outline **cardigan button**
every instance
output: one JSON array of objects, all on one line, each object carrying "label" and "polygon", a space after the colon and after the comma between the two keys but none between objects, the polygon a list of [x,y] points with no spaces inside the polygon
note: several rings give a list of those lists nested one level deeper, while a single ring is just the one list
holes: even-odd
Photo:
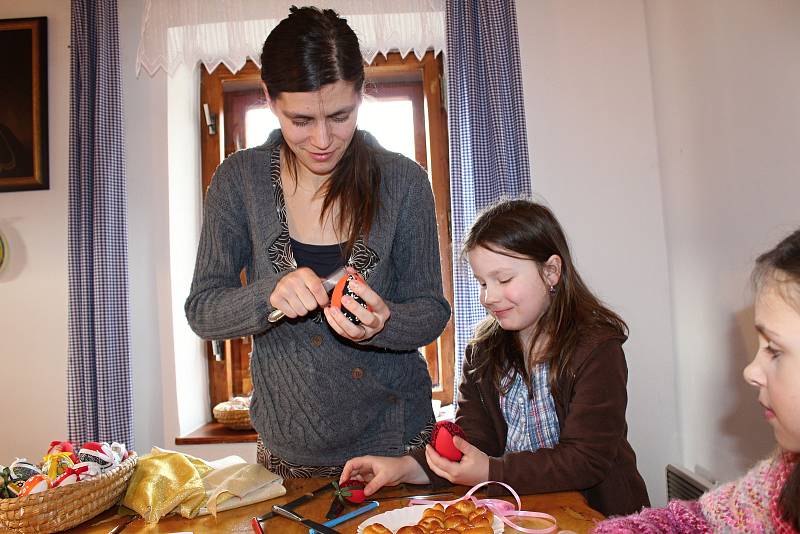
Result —
[{"label": "cardigan button", "polygon": [[316,347],[320,347],[322,343],[322,336],[318,335],[313,335],[311,338],[311,342],[312,346]]},{"label": "cardigan button", "polygon": [[364,374],[364,372],[362,368],[358,367],[352,369],[351,374],[352,378],[356,380],[358,380],[362,378]]}]

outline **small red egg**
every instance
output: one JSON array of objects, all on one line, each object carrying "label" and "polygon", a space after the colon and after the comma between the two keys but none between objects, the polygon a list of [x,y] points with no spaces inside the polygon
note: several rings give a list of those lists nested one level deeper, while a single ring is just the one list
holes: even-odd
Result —
[{"label": "small red egg", "polygon": [[340,485],[339,490],[342,496],[350,502],[356,504],[364,502],[365,498],[364,491],[365,482],[353,479],[348,479]]},{"label": "small red egg", "polygon": [[76,452],[74,444],[70,442],[64,441],[51,441],[50,446],[47,452],[48,455],[60,452],[70,453],[70,458],[74,464],[79,462]]},{"label": "small red egg", "polygon": [[431,442],[437,453],[450,460],[456,462],[460,461],[463,455],[461,451],[456,448],[453,442],[453,437],[456,436],[466,439],[466,436],[460,426],[455,423],[448,421],[438,421],[435,426],[432,435]]}]

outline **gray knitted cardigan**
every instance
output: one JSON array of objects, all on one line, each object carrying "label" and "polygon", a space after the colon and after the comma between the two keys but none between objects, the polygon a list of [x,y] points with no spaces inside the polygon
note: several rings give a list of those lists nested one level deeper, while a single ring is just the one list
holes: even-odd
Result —
[{"label": "gray knitted cardigan", "polygon": [[[285,460],[304,465],[340,465],[352,457],[365,454],[400,455],[409,441],[420,433],[432,418],[431,383],[424,359],[417,349],[437,339],[449,318],[451,309],[443,295],[432,189],[424,170],[406,157],[382,149],[367,133],[363,135],[375,151],[382,175],[380,194],[381,209],[367,238],[361,237],[362,255],[367,255],[366,281],[385,300],[392,313],[383,330],[363,346],[339,338],[317,314],[272,325],[266,319],[271,310],[268,297],[287,270],[276,265],[274,248],[289,247],[288,234],[278,207],[283,204],[280,183],[270,176],[278,161],[282,138],[276,131],[263,146],[233,153],[219,165],[205,199],[204,218],[191,290],[184,307],[191,328],[204,339],[225,339],[254,334],[251,370],[254,388],[250,416],[266,447]],[[242,288],[238,273],[245,267],[248,284]]]}]

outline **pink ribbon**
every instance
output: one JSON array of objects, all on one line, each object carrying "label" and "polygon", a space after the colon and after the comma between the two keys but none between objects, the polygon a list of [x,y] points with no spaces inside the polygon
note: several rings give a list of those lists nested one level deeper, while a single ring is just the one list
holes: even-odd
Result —
[{"label": "pink ribbon", "polygon": [[[442,501],[423,499],[411,499],[408,504],[412,505],[416,504],[431,505],[438,503],[446,507],[462,500],[472,500],[476,506],[483,506],[489,510],[506,524],[520,532],[528,534],[549,534],[557,530],[557,521],[555,517],[549,514],[522,510],[521,503],[519,496],[509,485],[496,481],[487,481],[474,486],[461,498],[449,501]],[[498,484],[504,486],[512,495],[516,502],[516,508],[512,503],[499,499],[478,499],[472,496],[478,489],[489,484]],[[540,529],[527,528],[518,525],[509,519],[509,517],[530,517],[552,522],[552,526]]]}]

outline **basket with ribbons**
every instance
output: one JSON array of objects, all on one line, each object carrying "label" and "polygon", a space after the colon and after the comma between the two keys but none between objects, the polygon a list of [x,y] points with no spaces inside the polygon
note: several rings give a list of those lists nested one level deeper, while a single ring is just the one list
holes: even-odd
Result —
[{"label": "basket with ribbons", "polygon": [[123,449],[111,453],[110,445],[92,442],[85,444],[76,454],[70,447],[70,451],[54,450],[53,444],[41,464],[32,464],[24,460],[17,460],[8,467],[0,467],[0,526],[16,532],[29,533],[54,533],[69,529],[92,518],[116,504],[122,498],[137,461],[137,454]]}]

